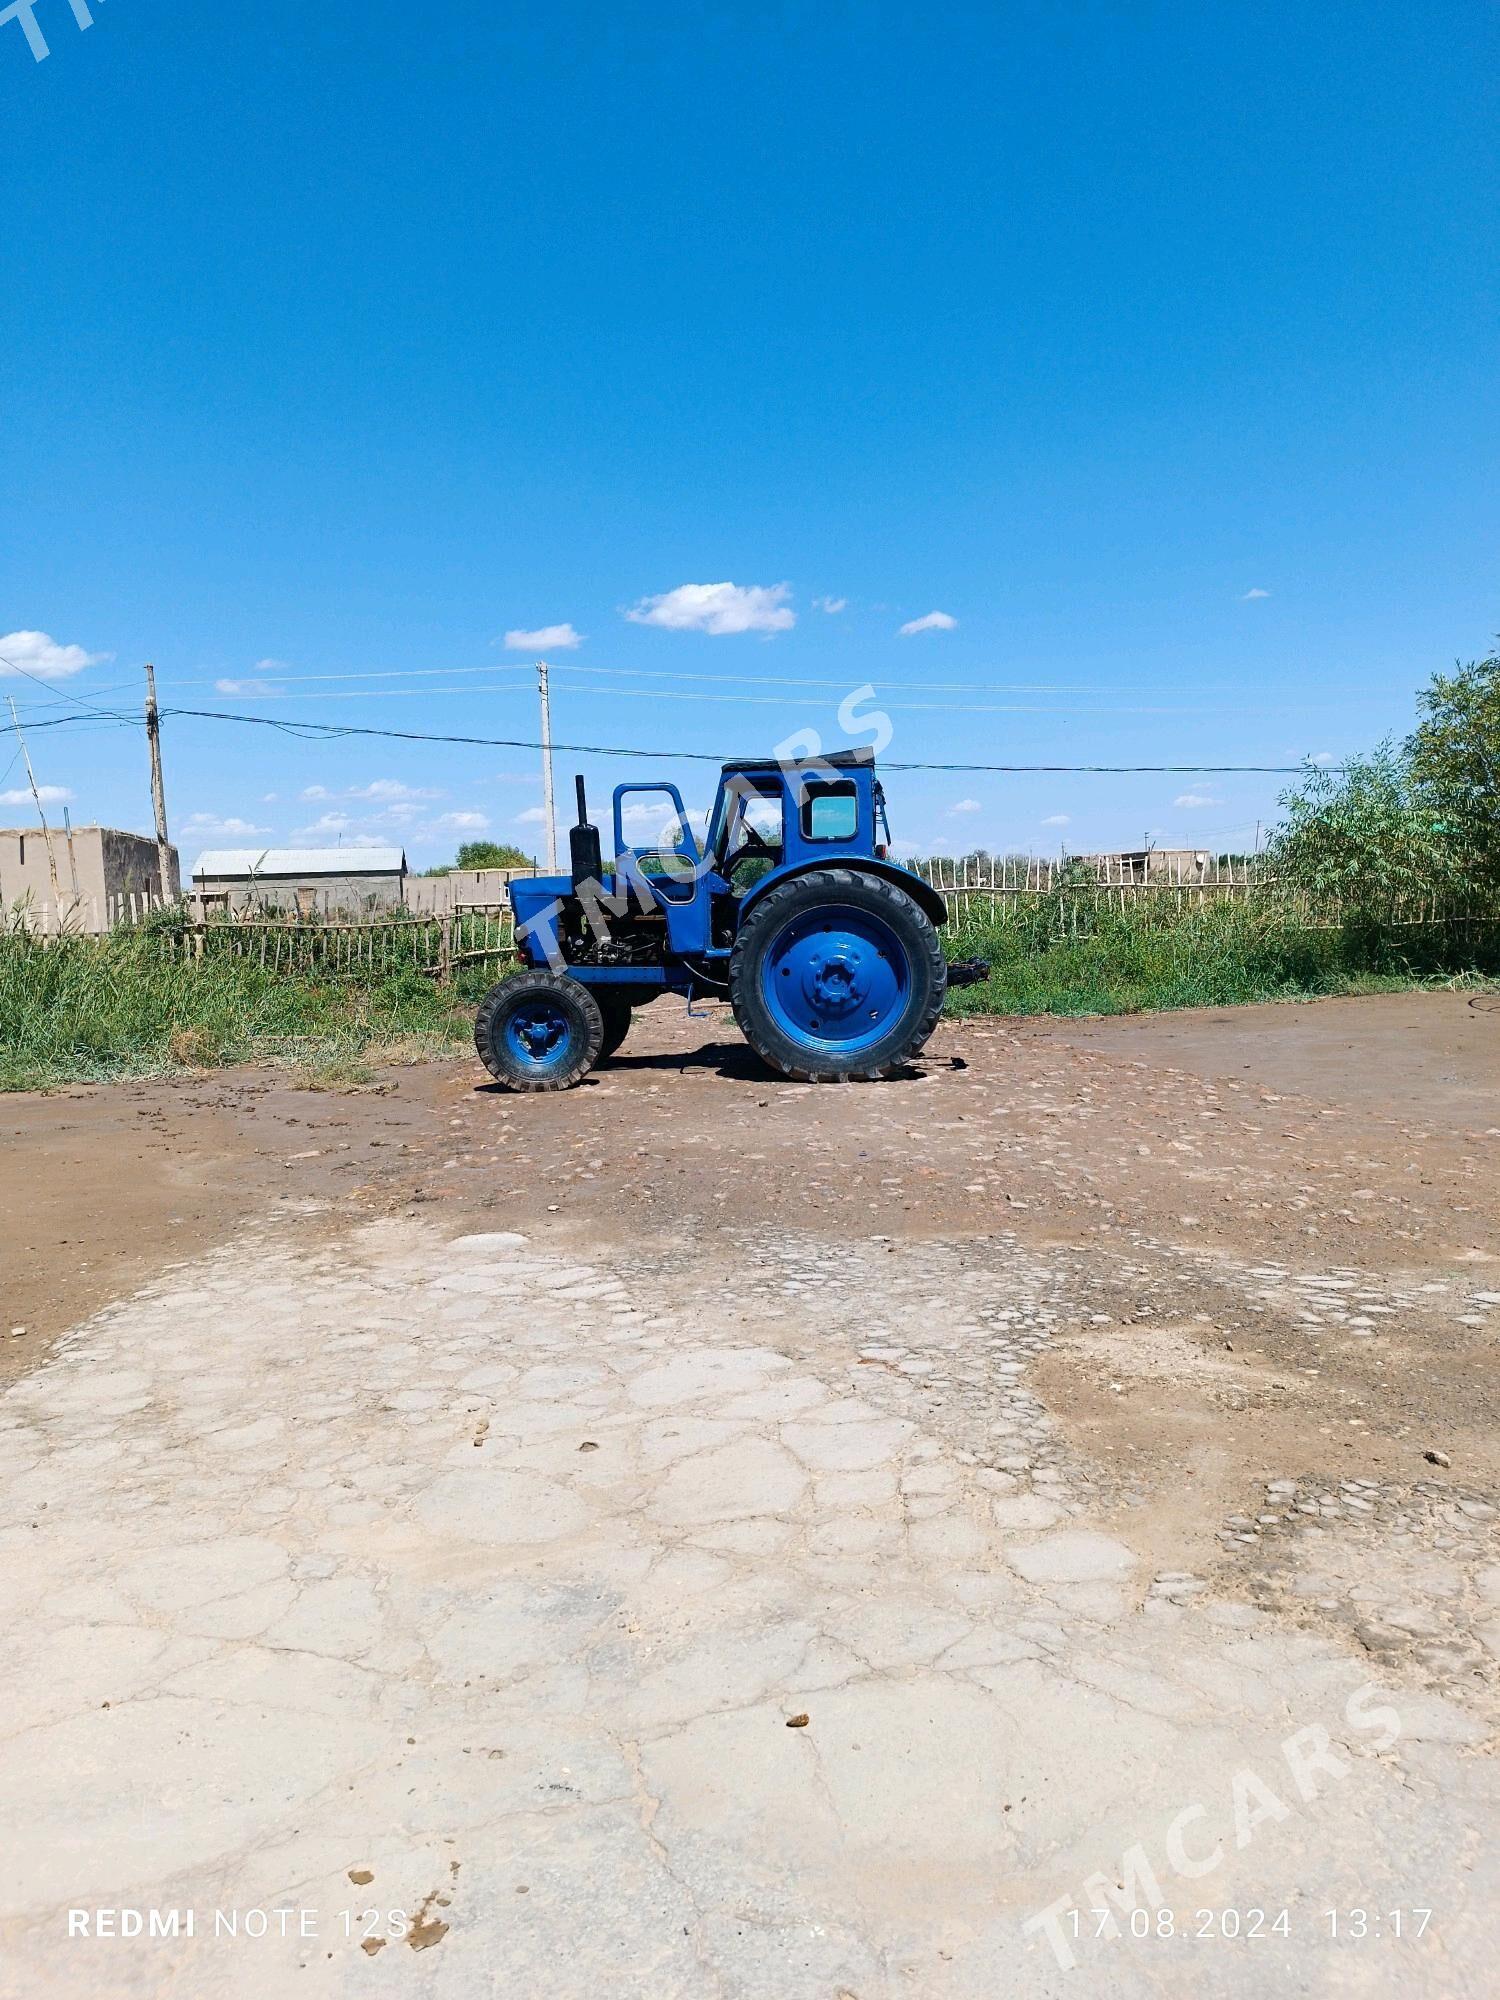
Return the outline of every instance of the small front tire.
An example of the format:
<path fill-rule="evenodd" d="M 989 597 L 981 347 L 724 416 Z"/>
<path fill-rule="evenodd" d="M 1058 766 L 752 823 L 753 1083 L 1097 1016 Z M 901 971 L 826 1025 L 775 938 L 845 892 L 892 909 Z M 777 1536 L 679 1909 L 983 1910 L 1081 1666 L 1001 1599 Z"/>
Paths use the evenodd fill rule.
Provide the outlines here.
<path fill-rule="evenodd" d="M 523 1092 L 556 1092 L 576 1085 L 599 1060 L 605 1037 L 604 1021 L 594 995 L 578 981 L 564 975 L 527 969 L 512 974 L 489 991 L 478 1010 L 474 1030 L 476 1050 L 491 1075 L 506 1087 Z"/>

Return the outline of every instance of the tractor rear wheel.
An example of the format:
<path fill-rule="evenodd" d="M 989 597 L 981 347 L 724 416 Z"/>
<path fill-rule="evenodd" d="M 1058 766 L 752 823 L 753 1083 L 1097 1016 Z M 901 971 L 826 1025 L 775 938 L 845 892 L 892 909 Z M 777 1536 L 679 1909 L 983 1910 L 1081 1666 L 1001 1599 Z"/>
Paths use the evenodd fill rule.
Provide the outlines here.
<path fill-rule="evenodd" d="M 513 973 L 490 990 L 478 1009 L 474 1030 L 476 1050 L 492 1076 L 510 1088 L 524 1092 L 557 1092 L 578 1083 L 598 1061 L 604 1038 L 604 1022 L 593 994 L 577 980 L 549 972 L 527 969 Z"/>
<path fill-rule="evenodd" d="M 737 1021 L 747 1040 L 770 1065 L 799 1080 L 820 1082 L 887 1076 L 924 1046 L 938 1020 L 947 986 L 946 963 L 935 926 L 919 905 L 896 884 L 872 872 L 831 867 L 792 878 L 769 892 L 752 910 L 735 943 L 729 967 L 730 995 Z"/>

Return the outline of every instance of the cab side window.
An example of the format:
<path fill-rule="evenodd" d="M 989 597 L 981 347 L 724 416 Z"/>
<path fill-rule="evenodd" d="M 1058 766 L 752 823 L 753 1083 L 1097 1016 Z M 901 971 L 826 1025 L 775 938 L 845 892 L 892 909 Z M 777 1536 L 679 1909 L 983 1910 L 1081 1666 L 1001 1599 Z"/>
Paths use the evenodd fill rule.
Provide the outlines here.
<path fill-rule="evenodd" d="M 761 794 L 749 796 L 738 802 L 732 813 L 723 861 L 724 871 L 740 893 L 780 863 L 784 850 L 784 833 L 782 801 L 779 792 L 774 797 Z"/>
<path fill-rule="evenodd" d="M 858 832 L 858 800 L 856 787 L 850 782 L 810 784 L 803 802 L 801 816 L 803 836 L 806 840 L 851 843 Z"/>

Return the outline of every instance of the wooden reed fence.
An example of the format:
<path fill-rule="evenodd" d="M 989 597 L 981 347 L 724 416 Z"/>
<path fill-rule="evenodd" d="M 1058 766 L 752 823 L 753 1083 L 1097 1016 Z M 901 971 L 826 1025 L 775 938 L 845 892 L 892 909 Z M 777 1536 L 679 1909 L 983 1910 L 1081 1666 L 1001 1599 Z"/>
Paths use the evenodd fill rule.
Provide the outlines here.
<path fill-rule="evenodd" d="M 1041 857 L 963 858 L 932 857 L 905 864 L 944 894 L 1047 895 L 1063 891 L 1076 894 L 1120 892 L 1127 895 L 1167 890 L 1235 896 L 1254 893 L 1270 886 L 1275 878 L 1264 860 L 1242 857 L 1191 856 L 1176 854 L 1107 855 L 1049 860 Z"/>
<path fill-rule="evenodd" d="M 375 977 L 413 970 L 446 981 L 458 965 L 509 956 L 514 952 L 514 928 L 509 906 L 455 910 L 430 917 L 395 913 L 364 919 L 319 919 L 251 915 L 186 922 L 157 933 L 170 951 L 195 960 L 223 956 L 248 959 L 273 972 Z"/>
<path fill-rule="evenodd" d="M 341 918 L 260 911 L 209 914 L 189 901 L 176 906 L 176 921 L 160 922 L 161 905 L 152 897 L 115 898 L 113 935 L 128 935 L 151 922 L 149 934 L 157 948 L 193 961 L 225 955 L 258 963 L 269 972 L 371 978 L 414 971 L 446 982 L 458 967 L 515 955 L 514 923 L 509 903 L 459 904 L 442 913 L 387 912 L 364 918 Z M 1129 873 L 1130 856 L 1086 864 L 1021 858 L 983 863 L 930 859 L 911 864 L 942 896 L 955 922 L 1034 923 L 1040 917 L 1051 936 L 1088 935 L 1104 911 L 1134 909 L 1150 928 L 1173 925 L 1188 910 L 1215 899 L 1258 902 L 1308 929 L 1338 929 L 1345 915 L 1337 905 L 1315 905 L 1283 885 L 1260 863 L 1236 859 L 1187 869 L 1175 862 L 1150 874 Z M 1405 931 L 1449 925 L 1500 926 L 1496 911 L 1442 908 L 1425 896 L 1382 915 L 1380 926 Z M 4 915 L 0 927 L 47 942 L 88 934 L 89 926 L 20 904 Z"/>
<path fill-rule="evenodd" d="M 1166 853 L 1077 856 L 1056 860 L 1032 856 L 947 858 L 941 856 L 911 860 L 905 864 L 937 888 L 946 890 L 987 890 L 996 894 L 1049 893 L 1063 887 L 1076 890 L 1123 888 L 1141 889 L 1171 887 L 1241 891 L 1264 886 L 1274 878 L 1264 858 L 1200 856 L 1172 850 Z"/>
<path fill-rule="evenodd" d="M 1201 863 L 1181 856 L 1112 855 L 1053 861 L 1030 856 L 983 860 L 930 858 L 908 864 L 939 892 L 956 918 L 1002 920 L 1022 909 L 1051 904 L 1063 929 L 1076 931 L 1080 915 L 1104 909 L 1134 909 L 1169 921 L 1185 910 L 1211 900 L 1258 900 L 1275 894 L 1276 880 L 1262 861 L 1205 856 Z"/>
<path fill-rule="evenodd" d="M 422 914 L 399 910 L 362 918 L 309 915 L 261 909 L 208 913 L 194 898 L 168 908 L 152 897 L 130 895 L 111 899 L 109 936 L 148 935 L 154 948 L 186 960 L 228 957 L 254 962 L 271 972 L 376 977 L 412 970 L 446 980 L 459 965 L 512 956 L 516 945 L 510 903 L 459 905 L 448 911 Z M 0 914 L 0 930 L 45 943 L 100 935 L 84 913 L 27 900 Z"/>
<path fill-rule="evenodd" d="M 148 891 L 113 894 L 104 898 L 64 894 L 57 901 L 28 892 L 9 907 L 0 906 L 0 932 L 24 933 L 37 938 L 103 935 L 125 926 L 136 925 L 166 906 L 160 897 Z"/>

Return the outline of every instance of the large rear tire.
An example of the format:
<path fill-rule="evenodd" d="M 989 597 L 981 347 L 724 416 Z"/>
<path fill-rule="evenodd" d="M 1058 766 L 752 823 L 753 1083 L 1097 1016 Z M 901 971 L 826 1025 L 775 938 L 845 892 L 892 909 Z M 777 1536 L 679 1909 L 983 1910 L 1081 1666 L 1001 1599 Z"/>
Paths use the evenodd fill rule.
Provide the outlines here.
<path fill-rule="evenodd" d="M 475 1048 L 491 1075 L 507 1087 L 522 1092 L 554 1092 L 576 1085 L 599 1059 L 604 1037 L 604 1022 L 594 996 L 580 982 L 564 975 L 529 969 L 513 973 L 490 990 L 478 1009 L 475 1025 Z"/>
<path fill-rule="evenodd" d="M 947 968 L 935 925 L 915 901 L 887 878 L 851 868 L 829 868 L 789 879 L 756 904 L 735 943 L 729 967 L 730 996 L 740 1030 L 763 1059 L 792 1078 L 816 1082 L 887 1077 L 924 1046 L 937 1022 L 946 992 Z"/>

